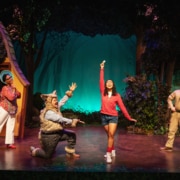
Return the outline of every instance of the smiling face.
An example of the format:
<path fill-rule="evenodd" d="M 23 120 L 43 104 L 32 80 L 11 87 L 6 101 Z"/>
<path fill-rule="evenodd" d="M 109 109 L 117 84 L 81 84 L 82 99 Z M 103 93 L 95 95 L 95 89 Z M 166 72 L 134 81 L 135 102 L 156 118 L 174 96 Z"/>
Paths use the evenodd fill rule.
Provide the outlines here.
<path fill-rule="evenodd" d="M 108 90 L 112 90 L 113 86 L 114 86 L 114 84 L 112 80 L 107 80 L 106 83 L 106 87 Z"/>
<path fill-rule="evenodd" d="M 52 102 L 51 102 L 53 107 L 56 108 L 58 108 L 58 101 L 56 97 L 54 97 L 53 99 L 52 97 Z"/>

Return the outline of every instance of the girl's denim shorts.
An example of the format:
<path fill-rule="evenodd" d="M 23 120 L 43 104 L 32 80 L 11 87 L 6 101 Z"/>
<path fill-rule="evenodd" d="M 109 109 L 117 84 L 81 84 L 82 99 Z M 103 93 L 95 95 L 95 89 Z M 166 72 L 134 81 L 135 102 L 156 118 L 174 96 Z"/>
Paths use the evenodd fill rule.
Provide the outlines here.
<path fill-rule="evenodd" d="M 101 114 L 101 121 L 103 126 L 108 125 L 110 123 L 116 123 L 117 125 L 118 121 L 118 116 L 113 116 L 109 115 Z"/>

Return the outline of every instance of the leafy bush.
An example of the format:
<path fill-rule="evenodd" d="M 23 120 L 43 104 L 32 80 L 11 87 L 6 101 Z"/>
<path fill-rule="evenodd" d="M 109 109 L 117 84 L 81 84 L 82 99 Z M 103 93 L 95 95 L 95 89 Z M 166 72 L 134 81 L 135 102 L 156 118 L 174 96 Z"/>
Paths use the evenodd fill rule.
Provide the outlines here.
<path fill-rule="evenodd" d="M 153 130 L 157 127 L 158 121 L 156 97 L 157 97 L 156 86 L 154 81 L 147 80 L 146 75 L 142 74 L 144 75 L 135 76 L 135 77 L 130 76 L 124 79 L 124 80 L 128 85 L 126 88 L 124 99 L 124 102 L 132 117 L 136 119 L 137 119 L 136 127 L 143 129 L 146 131 Z"/>

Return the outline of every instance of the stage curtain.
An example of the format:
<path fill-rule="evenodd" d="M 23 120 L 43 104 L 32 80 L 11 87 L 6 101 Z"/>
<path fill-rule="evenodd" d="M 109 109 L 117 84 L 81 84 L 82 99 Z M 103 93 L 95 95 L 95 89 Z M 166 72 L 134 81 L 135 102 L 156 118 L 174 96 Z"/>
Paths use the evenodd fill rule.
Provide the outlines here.
<path fill-rule="evenodd" d="M 43 93 L 50 93 L 54 90 L 57 90 L 59 100 L 65 93 L 72 81 L 77 83 L 77 88 L 73 94 L 73 97 L 64 105 L 63 109 L 71 109 L 75 111 L 79 111 L 89 113 L 100 110 L 99 76 L 100 64 L 102 60 L 106 60 L 105 69 L 105 80 L 111 79 L 115 82 L 118 92 L 123 96 L 126 85 L 122 80 L 128 75 L 134 75 L 136 67 L 136 37 L 132 36 L 127 39 L 123 39 L 117 35 L 97 35 L 93 37 L 87 36 L 80 33 L 68 32 L 63 37 L 61 33 L 51 32 L 47 37 L 45 44 L 42 60 L 34 75 L 34 93 L 38 92 Z M 16 45 L 15 49 L 17 56 L 20 56 L 19 47 Z M 23 67 L 22 58 L 18 57 L 19 63 Z M 39 33 L 39 43 L 42 39 L 42 35 Z"/>

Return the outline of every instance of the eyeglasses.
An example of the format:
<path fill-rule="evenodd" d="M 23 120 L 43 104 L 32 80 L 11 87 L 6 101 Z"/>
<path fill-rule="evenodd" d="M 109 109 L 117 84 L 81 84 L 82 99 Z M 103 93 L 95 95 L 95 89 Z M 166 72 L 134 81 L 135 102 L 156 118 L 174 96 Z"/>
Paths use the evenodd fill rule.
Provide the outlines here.
<path fill-rule="evenodd" d="M 6 78 L 6 81 L 11 79 L 13 77 L 9 76 L 10 77 Z"/>

